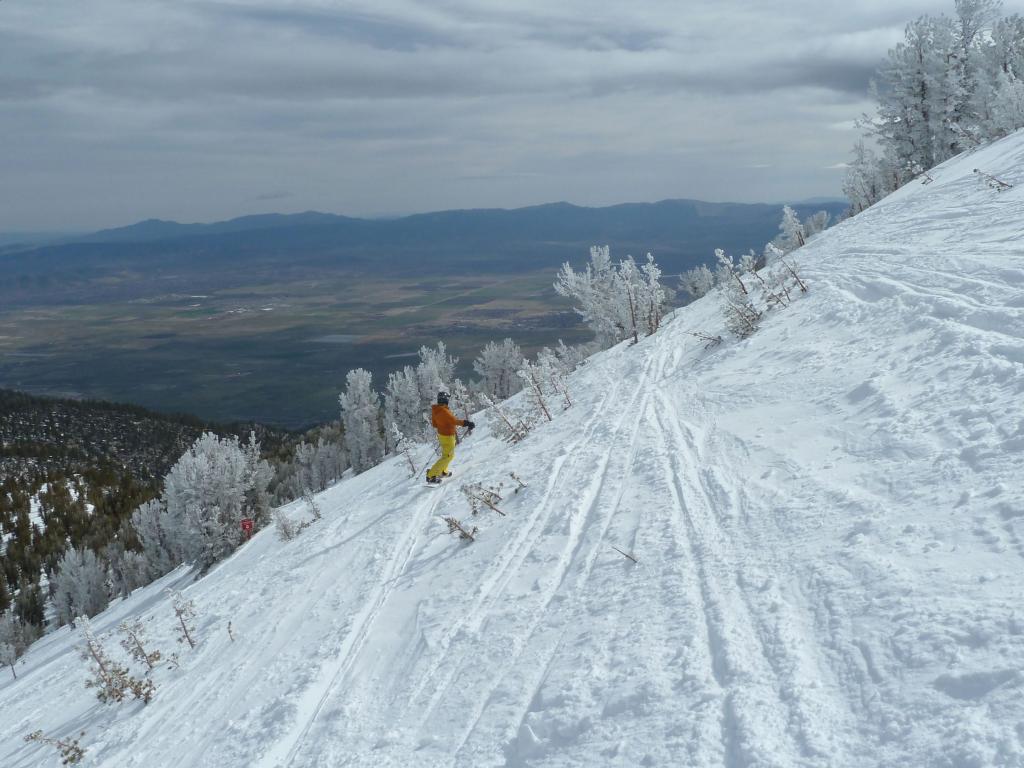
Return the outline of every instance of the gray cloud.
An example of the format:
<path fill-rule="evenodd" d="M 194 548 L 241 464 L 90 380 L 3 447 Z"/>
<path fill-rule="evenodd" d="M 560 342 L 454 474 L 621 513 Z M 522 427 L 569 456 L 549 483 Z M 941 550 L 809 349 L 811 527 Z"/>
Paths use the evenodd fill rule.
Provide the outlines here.
<path fill-rule="evenodd" d="M 48 0 L 45 4 L 23 1 L 0 4 L 0 124 L 6 151 L 0 154 L 0 175 L 15 182 L 0 186 L 0 229 L 99 227 L 151 216 L 205 221 L 247 212 L 246 201 L 281 204 L 283 210 L 327 209 L 353 214 L 480 205 L 519 205 L 565 198 L 588 205 L 666 197 L 749 200 L 835 194 L 838 171 L 824 170 L 845 160 L 854 135 L 840 128 L 866 108 L 867 81 L 908 20 L 935 7 L 915 0 L 848 2 L 797 0 L 782 4 L 648 0 L 599 8 L 587 0 L 519 0 L 512 6 L 473 0 L 186 0 L 140 3 L 133 0 Z"/>

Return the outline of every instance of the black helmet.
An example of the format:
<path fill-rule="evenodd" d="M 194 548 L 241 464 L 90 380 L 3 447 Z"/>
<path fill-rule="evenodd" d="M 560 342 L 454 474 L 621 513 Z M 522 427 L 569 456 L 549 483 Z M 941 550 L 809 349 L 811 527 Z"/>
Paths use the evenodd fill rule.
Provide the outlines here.
<path fill-rule="evenodd" d="M 450 400 L 450 393 L 446 391 L 442 390 L 438 392 L 437 399 L 437 403 L 441 405 L 448 405 Z"/>

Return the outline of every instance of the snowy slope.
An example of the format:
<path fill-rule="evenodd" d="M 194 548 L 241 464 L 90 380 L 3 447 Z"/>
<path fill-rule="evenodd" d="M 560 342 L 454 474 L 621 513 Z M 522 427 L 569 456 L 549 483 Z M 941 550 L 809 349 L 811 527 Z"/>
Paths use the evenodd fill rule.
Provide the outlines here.
<path fill-rule="evenodd" d="M 197 605 L 199 648 L 181 653 L 181 669 L 159 669 L 153 703 L 101 706 L 82 685 L 86 667 L 70 649 L 81 638 L 66 628 L 44 639 L 27 656 L 17 681 L 0 681 L 0 766 L 56 766 L 55 751 L 20 739 L 35 728 L 60 737 L 86 731 L 87 766 L 257 766 L 1024 766 L 1024 151 L 1023 133 L 934 170 L 934 184 L 908 186 L 865 213 L 818 237 L 798 254 L 811 292 L 788 309 L 773 312 L 755 337 L 706 351 L 687 331 L 723 331 L 714 296 L 679 311 L 657 335 L 598 355 L 571 378 L 574 406 L 515 447 L 476 432 L 456 458 L 457 481 L 505 482 L 504 518 L 486 510 L 474 521 L 455 481 L 429 490 L 393 460 L 318 496 L 324 519 L 287 544 L 267 530 L 202 581 L 170 575 Z M 162 583 L 141 590 L 94 621 L 106 633 L 126 614 L 142 616 L 157 647 L 174 650 L 173 618 Z M 480 527 L 476 543 L 449 537 L 439 516 L 450 514 Z M 971 171 L 978 166 L 1018 185 L 1000 194 L 984 186 Z M 530 486 L 512 495 L 511 470 Z M 636 554 L 636 565 L 611 547 Z"/>

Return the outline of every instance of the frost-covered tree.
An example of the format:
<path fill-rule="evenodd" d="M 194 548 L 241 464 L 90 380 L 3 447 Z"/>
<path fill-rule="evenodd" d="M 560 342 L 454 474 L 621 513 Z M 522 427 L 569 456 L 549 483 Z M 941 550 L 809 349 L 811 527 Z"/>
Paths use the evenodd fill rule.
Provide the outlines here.
<path fill-rule="evenodd" d="M 714 274 L 706 265 L 702 264 L 697 267 L 683 273 L 680 277 L 679 288 L 694 299 L 700 298 L 707 294 L 714 286 L 715 282 Z"/>
<path fill-rule="evenodd" d="M 557 344 L 553 351 L 559 361 L 562 368 L 566 373 L 570 373 L 580 367 L 586 360 L 589 356 L 597 351 L 593 344 L 566 345 L 560 338 Z"/>
<path fill-rule="evenodd" d="M 184 562 L 192 548 L 190 542 L 184 518 L 171 518 L 166 511 L 166 506 L 161 499 L 155 499 L 142 504 L 133 514 L 131 520 L 132 526 L 143 546 L 143 555 L 145 560 L 147 580 L 151 581 L 169 572 L 178 565 Z"/>
<path fill-rule="evenodd" d="M 806 237 L 804 227 L 794 209 L 787 205 L 783 209 L 782 219 L 779 226 L 780 234 L 773 243 L 784 252 L 788 252 L 803 246 L 806 241 Z"/>
<path fill-rule="evenodd" d="M 350 371 L 347 375 L 345 392 L 339 395 L 341 410 L 341 418 L 345 433 L 350 465 L 358 473 L 370 468 L 380 462 L 384 454 L 384 443 L 381 422 L 380 396 L 372 389 L 372 378 L 369 372 L 361 368 Z"/>
<path fill-rule="evenodd" d="M 805 239 L 808 240 L 814 236 L 826 230 L 830 223 L 831 215 L 826 211 L 822 210 L 817 212 L 806 219 L 803 223 L 803 227 Z"/>
<path fill-rule="evenodd" d="M 176 463 L 165 478 L 163 498 L 168 529 L 182 539 L 171 544 L 188 561 L 193 561 L 203 571 L 235 550 L 243 542 L 242 519 L 251 518 L 257 530 L 269 521 L 269 497 L 267 489 L 273 474 L 271 467 L 259 455 L 259 445 L 252 435 L 247 443 L 241 445 L 237 437 L 221 438 L 208 432 L 202 435 Z"/>
<path fill-rule="evenodd" d="M 409 439 L 418 440 L 423 436 L 427 422 L 424 417 L 426 406 L 420 388 L 419 378 L 416 369 L 406 365 L 402 370 L 393 372 L 389 376 L 384 395 L 384 424 L 394 425 Z M 436 398 L 436 389 L 433 394 Z"/>
<path fill-rule="evenodd" d="M 0 666 L 9 666 L 13 677 L 17 678 L 15 666 L 17 659 L 21 657 L 36 638 L 36 632 L 32 626 L 23 622 L 11 612 L 0 614 Z"/>
<path fill-rule="evenodd" d="M 72 548 L 67 550 L 59 562 L 53 578 L 54 591 L 53 602 L 57 626 L 73 623 L 77 616 L 92 617 L 105 609 L 109 603 L 109 595 L 107 583 L 107 567 L 105 562 L 89 549 L 80 550 Z"/>
<path fill-rule="evenodd" d="M 147 584 L 152 580 L 149 575 L 149 566 L 145 554 L 126 549 L 122 539 L 117 539 L 108 544 L 104 550 L 103 555 L 108 565 L 108 580 L 111 586 L 111 591 L 114 596 L 127 597 L 134 590 Z"/>
<path fill-rule="evenodd" d="M 576 310 L 595 334 L 597 341 L 603 348 L 630 336 L 636 341 L 640 332 L 653 333 L 659 326 L 670 294 L 660 283 L 660 270 L 649 253 L 643 267 L 639 267 L 631 257 L 621 260 L 617 266 L 612 264 L 609 246 L 593 246 L 591 250 L 591 260 L 584 272 L 577 272 L 567 263 L 563 264 L 554 287 L 559 294 L 572 299 L 577 303 Z"/>
<path fill-rule="evenodd" d="M 955 0 L 955 16 L 923 16 L 907 25 L 903 41 L 890 51 L 871 87 L 877 106 L 876 113 L 860 120 L 866 138 L 875 144 L 879 152 L 870 154 L 862 145 L 857 148 L 843 187 L 856 213 L 932 167 L 961 152 L 1024 127 L 1024 110 L 1020 84 L 1024 78 L 1024 23 L 1018 15 L 999 19 L 1000 3 L 995 0 Z"/>
<path fill-rule="evenodd" d="M 645 262 L 641 268 L 643 280 L 642 301 L 641 308 L 648 336 L 659 329 L 665 313 L 668 302 L 674 295 L 674 291 L 662 285 L 661 280 L 662 271 L 656 263 L 652 254 L 648 252 Z"/>
<path fill-rule="evenodd" d="M 569 263 L 563 264 L 553 288 L 561 295 L 571 299 L 577 303 L 576 311 L 593 332 L 602 347 L 607 347 L 621 340 L 628 323 L 623 298 L 617 284 L 617 273 L 611 261 L 610 246 L 592 246 L 590 253 L 590 261 L 584 272 L 576 272 Z"/>
<path fill-rule="evenodd" d="M 722 311 L 728 329 L 740 338 L 745 338 L 757 330 L 762 313 L 754 304 L 750 290 L 741 272 L 734 263 L 732 258 L 721 249 L 716 249 L 716 258 L 719 265 L 717 274 L 719 283 L 722 287 Z"/>
<path fill-rule="evenodd" d="M 877 154 L 861 140 L 857 142 L 853 150 L 853 160 L 848 164 L 842 187 L 843 193 L 849 202 L 852 213 L 859 213 L 885 196 L 884 174 Z"/>
<path fill-rule="evenodd" d="M 448 388 L 455 379 L 455 370 L 458 360 L 447 354 L 446 348 L 443 342 L 439 342 L 435 348 L 421 347 L 419 351 L 420 361 L 416 369 L 423 408 L 427 408 L 431 404 L 435 402 L 438 391 Z"/>
<path fill-rule="evenodd" d="M 340 478 L 348 466 L 344 445 L 340 440 L 333 440 L 324 435 L 320 435 L 315 443 L 302 441 L 296 448 L 286 478 L 281 481 L 288 494 L 290 499 L 298 498 L 308 491 L 319 492 L 325 489 Z"/>
<path fill-rule="evenodd" d="M 504 400 L 521 390 L 522 382 L 516 374 L 524 357 L 519 346 L 510 338 L 506 338 L 500 344 L 489 340 L 473 363 L 474 370 L 481 378 L 484 392 L 493 399 Z"/>

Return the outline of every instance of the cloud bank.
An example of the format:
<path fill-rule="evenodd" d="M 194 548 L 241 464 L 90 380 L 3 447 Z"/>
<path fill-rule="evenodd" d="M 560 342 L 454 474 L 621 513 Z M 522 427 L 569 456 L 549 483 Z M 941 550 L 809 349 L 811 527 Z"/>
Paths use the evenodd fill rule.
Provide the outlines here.
<path fill-rule="evenodd" d="M 649 0 L 604 7 L 582 0 L 499 4 L 482 0 L 174 0 L 9 0 L 0 4 L 0 169 L 0 230 L 96 228 L 153 216 L 199 222 L 259 211 L 319 209 L 359 216 L 455 207 L 515 206 L 564 199 L 591 205 L 675 197 L 744 201 L 775 201 L 838 193 L 840 170 L 854 137 L 850 121 L 867 108 L 867 82 L 886 51 L 901 38 L 904 23 L 936 7 L 921 2 L 700 2 Z"/>

